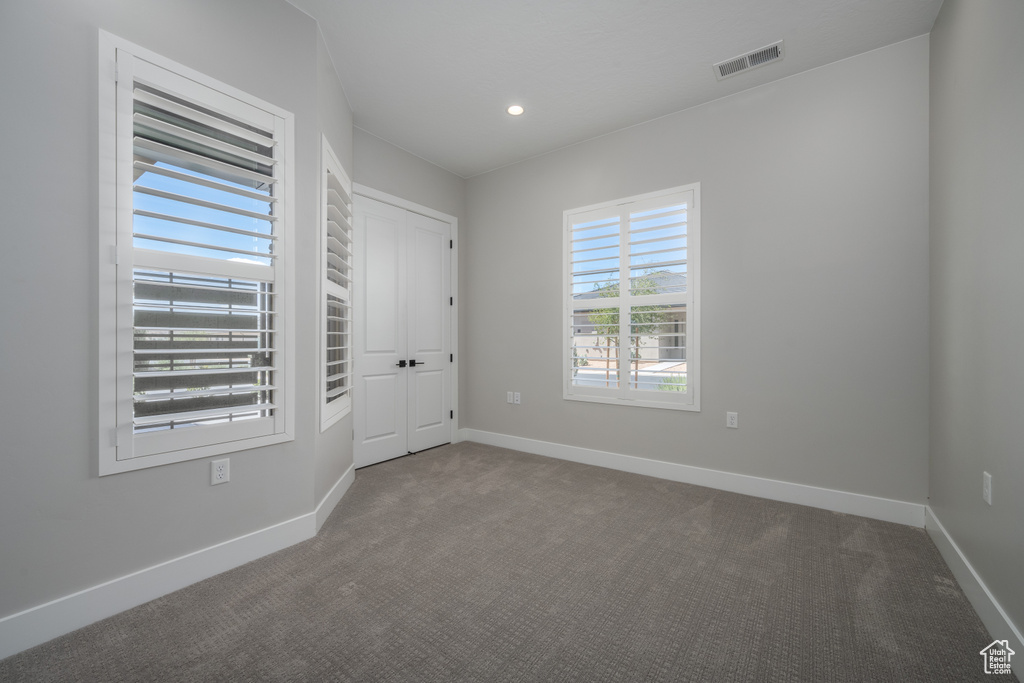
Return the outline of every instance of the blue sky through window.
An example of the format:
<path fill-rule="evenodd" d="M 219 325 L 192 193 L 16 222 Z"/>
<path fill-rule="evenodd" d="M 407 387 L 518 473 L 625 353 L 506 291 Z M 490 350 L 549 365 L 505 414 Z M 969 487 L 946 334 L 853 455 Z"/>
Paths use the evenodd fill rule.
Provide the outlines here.
<path fill-rule="evenodd" d="M 185 202 L 135 191 L 133 197 L 134 208 L 138 211 L 145 211 L 267 235 L 267 238 L 240 234 L 137 214 L 134 219 L 135 245 L 140 248 L 270 265 L 272 260 L 258 255 L 272 253 L 272 222 L 219 209 L 195 205 Z M 269 216 L 271 209 L 268 190 L 261 191 L 158 161 L 157 166 L 170 169 L 194 177 L 264 195 L 269 199 L 258 199 L 146 171 L 135 181 L 135 186 L 158 190 Z M 206 248 L 147 239 L 142 234 L 210 245 Z M 246 254 L 222 249 L 231 249 L 254 253 Z"/>

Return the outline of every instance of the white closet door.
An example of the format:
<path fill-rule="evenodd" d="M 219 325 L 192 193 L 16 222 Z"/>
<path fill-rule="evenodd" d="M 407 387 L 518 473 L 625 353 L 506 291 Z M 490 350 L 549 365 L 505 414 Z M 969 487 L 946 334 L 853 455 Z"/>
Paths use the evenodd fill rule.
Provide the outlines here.
<path fill-rule="evenodd" d="M 451 361 L 450 356 L 450 322 L 451 316 L 450 293 L 450 224 L 414 213 L 408 213 L 408 348 L 409 358 L 417 363 L 409 368 L 408 405 L 408 451 L 417 452 L 451 441 L 450 398 Z"/>
<path fill-rule="evenodd" d="M 451 441 L 450 273 L 451 257 L 449 224 L 357 195 L 354 202 L 358 277 L 361 283 L 356 298 L 354 425 L 356 468 L 447 443 Z"/>
<path fill-rule="evenodd" d="M 357 276 L 362 284 L 358 289 L 355 321 L 355 373 L 354 412 L 355 464 L 360 467 L 407 454 L 407 412 L 408 370 L 399 366 L 407 357 L 407 312 L 404 294 L 407 287 L 405 256 L 406 210 L 356 196 L 354 203 L 356 223 Z"/>

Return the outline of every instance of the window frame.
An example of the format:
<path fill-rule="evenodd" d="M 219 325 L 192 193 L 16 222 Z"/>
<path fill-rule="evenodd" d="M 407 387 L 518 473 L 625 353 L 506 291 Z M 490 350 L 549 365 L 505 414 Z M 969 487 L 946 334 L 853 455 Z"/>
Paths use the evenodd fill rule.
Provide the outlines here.
<path fill-rule="evenodd" d="M 242 91 L 100 29 L 99 34 L 99 161 L 98 376 L 98 442 L 100 476 L 224 454 L 294 440 L 295 351 L 294 308 L 294 115 Z M 134 99 L 132 84 L 136 69 L 175 85 L 171 90 L 195 104 L 245 120 L 256 114 L 272 124 L 279 170 L 275 174 L 277 227 L 272 281 L 275 295 L 274 415 L 257 420 L 263 425 L 257 430 L 246 425 L 245 421 L 183 429 L 174 436 L 133 433 L 133 332 L 132 328 L 134 247 L 132 206 L 133 184 L 133 145 L 125 132 L 125 116 L 131 116 Z M 267 281 L 248 264 L 223 261 L 214 269 L 181 270 L 181 259 L 169 254 L 166 270 Z"/>
<path fill-rule="evenodd" d="M 340 195 L 342 201 L 346 206 L 342 213 L 348 232 L 350 247 L 354 240 L 352 183 L 344 168 L 331 147 L 326 137 L 322 135 L 321 152 L 320 217 L 320 250 L 321 262 L 320 295 L 319 363 L 318 370 L 320 389 L 319 409 L 320 413 L 320 431 L 324 432 L 352 411 L 353 370 L 353 288 L 355 284 L 354 265 L 354 248 L 346 263 L 350 280 L 348 288 L 341 288 L 328 277 L 329 192 L 329 175 L 335 175 L 345 193 Z M 347 332 L 340 333 L 348 339 L 341 348 L 347 351 L 347 390 L 333 400 L 328 401 L 328 377 L 330 373 L 328 362 L 328 338 L 330 326 L 328 304 L 329 294 L 341 299 L 347 311 Z"/>
<path fill-rule="evenodd" d="M 700 255 L 700 182 L 567 210 L 563 211 L 563 285 L 562 292 L 563 306 L 562 321 L 563 399 L 596 403 L 700 412 L 700 302 L 701 280 Z M 628 348 L 631 305 L 644 305 L 633 303 L 632 296 L 612 298 L 607 307 L 618 308 L 620 357 L 617 361 L 618 386 L 613 388 L 573 385 L 573 361 L 575 312 L 592 308 L 594 299 L 573 299 L 572 233 L 574 224 L 619 218 L 619 288 L 623 291 L 624 280 L 629 280 L 629 218 L 631 211 L 642 209 L 646 211 L 679 203 L 685 199 L 687 203 L 686 236 L 686 292 L 677 294 L 657 294 L 648 299 L 649 303 L 686 303 L 685 337 L 687 390 L 684 396 L 667 396 L 676 393 L 640 390 L 630 387 L 629 361 L 622 363 L 621 350 Z"/>

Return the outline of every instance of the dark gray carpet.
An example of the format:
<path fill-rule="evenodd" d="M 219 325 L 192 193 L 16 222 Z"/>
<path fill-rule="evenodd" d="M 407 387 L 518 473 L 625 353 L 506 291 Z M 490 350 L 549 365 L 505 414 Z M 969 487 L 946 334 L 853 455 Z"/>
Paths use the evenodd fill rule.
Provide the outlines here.
<path fill-rule="evenodd" d="M 578 681 L 986 681 L 979 652 L 991 639 L 923 530 L 592 467 L 464 442 L 360 470 L 355 482 L 318 537 L 88 627 L 0 662 L 0 679 L 7 681 Z"/>

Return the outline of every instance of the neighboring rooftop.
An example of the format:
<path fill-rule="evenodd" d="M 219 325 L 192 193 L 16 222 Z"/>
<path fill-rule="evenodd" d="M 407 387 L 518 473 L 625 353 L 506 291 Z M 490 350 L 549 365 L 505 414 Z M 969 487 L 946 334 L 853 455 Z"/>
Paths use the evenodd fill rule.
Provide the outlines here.
<path fill-rule="evenodd" d="M 666 292 L 677 292 L 684 291 L 686 286 L 687 278 L 685 273 L 673 273 L 662 271 L 642 276 L 652 282 L 655 288 L 659 293 Z M 604 293 L 610 290 L 612 286 L 607 286 L 592 291 L 579 294 L 574 297 L 576 299 L 589 299 L 601 297 Z"/>

